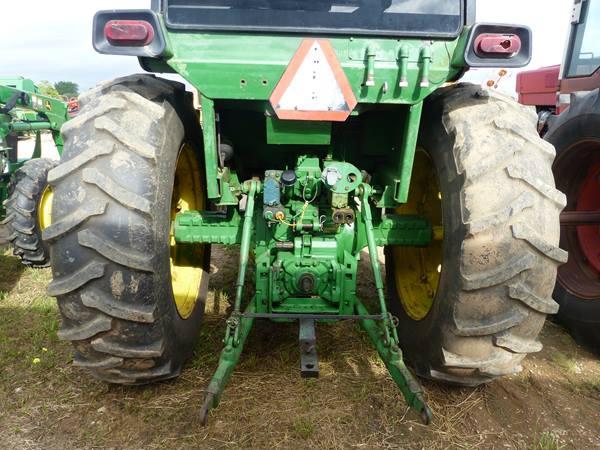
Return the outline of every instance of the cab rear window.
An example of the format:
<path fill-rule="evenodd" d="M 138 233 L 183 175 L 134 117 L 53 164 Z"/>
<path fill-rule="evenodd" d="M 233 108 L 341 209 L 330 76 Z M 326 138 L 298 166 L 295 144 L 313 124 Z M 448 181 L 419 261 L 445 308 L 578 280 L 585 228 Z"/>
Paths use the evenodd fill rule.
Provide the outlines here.
<path fill-rule="evenodd" d="M 171 28 L 187 29 L 265 31 L 303 33 L 384 35 L 403 36 L 424 36 L 455 37 L 461 30 L 463 23 L 463 0 L 305 0 L 164 0 L 167 26 Z"/>

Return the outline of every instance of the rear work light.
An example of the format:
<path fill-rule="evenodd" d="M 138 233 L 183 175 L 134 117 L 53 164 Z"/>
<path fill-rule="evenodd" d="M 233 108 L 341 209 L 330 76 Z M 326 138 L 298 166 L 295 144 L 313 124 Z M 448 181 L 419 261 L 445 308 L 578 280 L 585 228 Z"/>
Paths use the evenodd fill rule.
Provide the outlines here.
<path fill-rule="evenodd" d="M 151 43 L 154 39 L 154 30 L 152 26 L 149 22 L 142 20 L 109 20 L 104 27 L 104 34 L 106 38 L 111 45 L 119 46 L 142 47 Z"/>
<path fill-rule="evenodd" d="M 474 44 L 475 53 L 484 57 L 509 57 L 520 52 L 522 46 L 520 37 L 515 34 L 482 34 L 476 37 Z"/>

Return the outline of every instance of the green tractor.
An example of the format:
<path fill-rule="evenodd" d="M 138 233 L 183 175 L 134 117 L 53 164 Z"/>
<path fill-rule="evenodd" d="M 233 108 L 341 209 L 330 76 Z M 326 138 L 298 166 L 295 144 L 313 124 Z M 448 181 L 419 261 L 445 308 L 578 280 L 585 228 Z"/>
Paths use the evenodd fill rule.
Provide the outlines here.
<path fill-rule="evenodd" d="M 298 322 L 301 376 L 319 375 L 315 325 L 352 319 L 362 326 L 408 403 L 429 423 L 431 416 L 418 381 L 404 363 L 405 357 L 418 376 L 463 385 L 478 385 L 518 371 L 525 355 L 542 349 L 537 337 L 547 314 L 558 311 L 551 295 L 558 265 L 567 259 L 559 244 L 559 215 L 566 197 L 555 189 L 551 168 L 555 149 L 537 136 L 535 114 L 509 98 L 470 84 L 453 84 L 469 67 L 523 67 L 530 59 L 531 30 L 518 26 L 474 23 L 474 1 L 448 0 L 442 2 L 333 0 L 308 2 L 292 0 L 155 0 L 149 10 L 100 11 L 94 16 L 93 45 L 101 53 L 136 56 L 146 72 L 179 73 L 199 92 L 200 113 L 183 84 L 145 74 L 129 76 L 102 84 L 80 97 L 81 113 L 62 128 L 65 147 L 60 164 L 47 176 L 54 193 L 51 225 L 42 232 L 51 249 L 53 279 L 48 292 L 57 297 L 63 321 L 58 336 L 74 343 L 74 364 L 111 383 L 134 385 L 175 378 L 192 353 L 201 324 L 207 292 L 211 244 L 239 245 L 239 270 L 220 359 L 200 413 L 203 422 L 219 401 L 255 321 Z M 357 267 L 362 251 L 368 248 L 375 282 L 372 298 L 357 298 Z M 243 294 L 248 263 L 254 264 L 254 293 L 249 301 Z M 376 248 L 384 247 L 386 278 L 381 273 Z"/>
<path fill-rule="evenodd" d="M 31 79 L 17 78 L 0 78 L 0 245 L 12 244 L 14 256 L 19 257 L 24 264 L 33 267 L 47 267 L 50 263 L 49 251 L 41 236 L 42 230 L 50 224 L 52 193 L 46 179 L 48 171 L 57 165 L 56 161 L 42 157 L 41 131 L 50 131 L 60 156 L 62 152 L 62 140 L 59 130 L 62 125 L 69 117 L 66 104 L 56 99 L 42 95 Z M 19 153 L 19 138 L 30 134 L 35 134 L 35 144 L 32 154 L 24 159 Z"/>

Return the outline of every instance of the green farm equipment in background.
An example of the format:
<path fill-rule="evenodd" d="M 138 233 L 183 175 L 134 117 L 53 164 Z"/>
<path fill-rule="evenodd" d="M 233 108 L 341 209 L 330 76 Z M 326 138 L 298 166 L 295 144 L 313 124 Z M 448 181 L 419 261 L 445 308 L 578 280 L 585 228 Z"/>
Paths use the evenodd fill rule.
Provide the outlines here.
<path fill-rule="evenodd" d="M 160 0 L 148 10 L 104 11 L 95 14 L 93 44 L 100 53 L 136 56 L 147 72 L 178 73 L 200 92 L 201 115 L 183 84 L 144 73 L 104 83 L 80 97 L 81 113 L 62 128 L 65 149 L 60 164 L 47 175 L 53 190 L 52 223 L 42 234 L 51 247 L 53 279 L 48 292 L 58 300 L 63 321 L 58 336 L 74 343 L 74 363 L 109 383 L 142 384 L 176 377 L 195 347 L 207 293 L 211 244 L 239 245 L 238 277 L 220 359 L 199 414 L 203 422 L 218 404 L 255 321 L 298 322 L 302 376 L 319 375 L 315 326 L 352 319 L 362 326 L 409 405 L 427 422 L 432 419 L 419 383 L 404 362 L 406 358 L 418 376 L 464 385 L 477 385 L 517 371 L 526 354 L 542 349 L 537 337 L 547 314 L 558 310 L 551 296 L 558 265 L 567 259 L 559 244 L 559 214 L 566 198 L 555 189 L 551 168 L 555 150 L 536 134 L 534 114 L 511 99 L 474 85 L 453 83 L 470 67 L 520 67 L 530 61 L 531 31 L 521 26 L 474 23 L 474 0 L 447 0 L 442 2 L 334 0 L 305 1 L 287 0 Z M 374 285 L 372 298 L 357 298 L 358 260 L 368 248 Z M 254 295 L 247 299 L 244 290 L 248 265 L 253 263 Z M 386 286 L 380 268 L 377 247 L 385 247 Z"/>
<path fill-rule="evenodd" d="M 15 255 L 19 257 L 24 264 L 34 267 L 46 267 L 49 263 L 49 252 L 41 237 L 41 231 L 50 224 L 51 191 L 46 182 L 47 173 L 58 162 L 42 157 L 42 132 L 47 131 L 51 133 L 59 155 L 62 153 L 62 139 L 60 135 L 60 127 L 69 117 L 66 104 L 56 99 L 40 94 L 33 81 L 20 77 L 15 78 L 0 78 L 0 244 L 11 244 Z M 28 136 L 35 136 L 35 146 L 31 155 L 24 158 L 19 153 L 19 139 Z"/>

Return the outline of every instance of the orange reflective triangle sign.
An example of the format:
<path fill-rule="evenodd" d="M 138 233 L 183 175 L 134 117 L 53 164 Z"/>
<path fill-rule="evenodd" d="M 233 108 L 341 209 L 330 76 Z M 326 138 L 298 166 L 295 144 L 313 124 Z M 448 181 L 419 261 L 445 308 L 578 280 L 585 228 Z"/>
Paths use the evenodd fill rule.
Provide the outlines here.
<path fill-rule="evenodd" d="M 345 121 L 355 107 L 357 103 L 354 93 L 329 41 L 317 39 L 306 39 L 302 43 L 292 59 L 270 98 L 270 102 L 278 118 L 290 120 Z"/>

